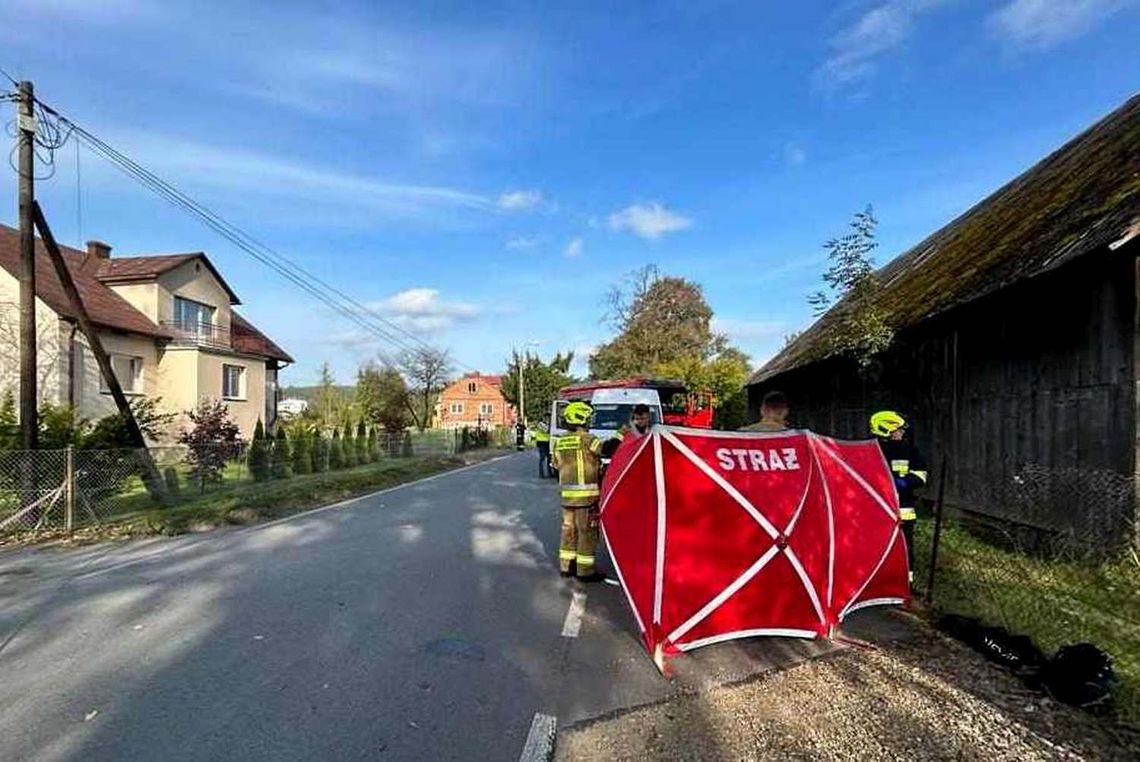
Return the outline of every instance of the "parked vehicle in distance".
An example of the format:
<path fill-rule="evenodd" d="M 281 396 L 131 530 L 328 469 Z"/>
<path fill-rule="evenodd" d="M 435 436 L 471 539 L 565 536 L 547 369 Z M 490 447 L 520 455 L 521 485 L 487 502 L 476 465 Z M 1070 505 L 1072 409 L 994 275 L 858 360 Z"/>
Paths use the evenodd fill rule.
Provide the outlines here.
<path fill-rule="evenodd" d="M 571 401 L 578 400 L 588 402 L 594 410 L 589 426 L 589 432 L 603 439 L 611 439 L 622 426 L 629 423 L 635 405 L 644 404 L 650 408 L 651 425 L 664 422 L 664 415 L 659 394 L 655 389 L 638 386 L 621 386 L 619 382 L 597 382 L 571 386 L 560 390 L 558 397 L 552 404 L 550 433 L 551 437 L 551 453 L 555 448 L 558 437 L 567 435 L 561 413 Z M 603 457 L 603 466 L 609 463 L 609 457 Z M 555 468 L 552 460 L 551 469 Z"/>

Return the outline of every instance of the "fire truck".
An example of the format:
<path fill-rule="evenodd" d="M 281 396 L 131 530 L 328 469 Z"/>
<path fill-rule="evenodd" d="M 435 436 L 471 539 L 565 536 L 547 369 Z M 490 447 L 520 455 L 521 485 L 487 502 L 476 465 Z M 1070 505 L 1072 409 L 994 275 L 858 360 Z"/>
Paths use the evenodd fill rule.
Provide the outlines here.
<path fill-rule="evenodd" d="M 622 389 L 656 391 L 660 406 L 660 415 L 655 421 L 668 425 L 712 429 L 715 400 L 711 392 L 706 390 L 691 390 L 681 381 L 669 379 L 656 379 L 641 377 L 623 379 L 586 382 L 566 387 L 559 391 L 558 399 L 566 401 L 578 399 L 591 401 L 595 392 L 599 390 Z"/>

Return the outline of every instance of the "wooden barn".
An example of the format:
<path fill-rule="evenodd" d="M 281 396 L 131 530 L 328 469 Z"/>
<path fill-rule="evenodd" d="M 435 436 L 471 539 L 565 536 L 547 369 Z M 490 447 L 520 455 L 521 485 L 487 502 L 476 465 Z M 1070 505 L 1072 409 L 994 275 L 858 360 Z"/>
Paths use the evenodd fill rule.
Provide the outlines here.
<path fill-rule="evenodd" d="M 945 461 L 947 505 L 1033 536 L 1059 535 L 1096 546 L 1137 539 L 1138 414 L 1140 373 L 1137 253 L 1140 249 L 1140 95 L 1136 97 L 881 270 L 878 303 L 897 332 L 894 343 L 869 372 L 860 374 L 852 360 L 832 356 L 829 336 L 836 319 L 827 313 L 757 372 L 749 383 L 749 407 L 755 418 L 764 393 L 777 388 L 791 399 L 793 425 L 848 438 L 866 438 L 868 414 L 878 409 L 896 409 L 913 421 L 915 441 L 930 461 L 932 482 Z"/>

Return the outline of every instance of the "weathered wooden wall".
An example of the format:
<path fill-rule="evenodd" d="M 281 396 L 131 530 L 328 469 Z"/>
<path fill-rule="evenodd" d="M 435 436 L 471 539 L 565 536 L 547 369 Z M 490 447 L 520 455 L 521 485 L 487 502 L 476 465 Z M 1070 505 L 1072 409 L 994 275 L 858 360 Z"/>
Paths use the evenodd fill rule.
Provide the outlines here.
<path fill-rule="evenodd" d="M 916 442 L 930 460 L 932 481 L 943 458 L 947 459 L 947 501 L 964 509 L 1034 527 L 1097 541 L 1136 533 L 1136 521 L 1136 245 L 1114 253 L 1099 252 L 1040 277 L 1016 285 L 901 332 L 872 379 L 859 378 L 852 362 L 831 360 L 793 369 L 749 388 L 750 413 L 756 417 L 761 396 L 770 389 L 781 389 L 791 399 L 793 425 L 848 438 L 867 438 L 867 418 L 875 409 L 896 409 L 913 421 Z"/>

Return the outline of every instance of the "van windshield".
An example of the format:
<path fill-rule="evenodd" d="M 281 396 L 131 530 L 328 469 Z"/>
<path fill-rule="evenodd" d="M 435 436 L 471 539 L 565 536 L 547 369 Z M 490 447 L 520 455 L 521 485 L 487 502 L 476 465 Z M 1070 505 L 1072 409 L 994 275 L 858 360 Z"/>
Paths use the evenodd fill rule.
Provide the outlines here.
<path fill-rule="evenodd" d="M 594 413 L 589 428 L 604 430 L 617 430 L 630 421 L 635 404 L 599 404 L 594 406 Z M 660 424 L 658 408 L 650 405 L 650 413 L 651 425 Z"/>

